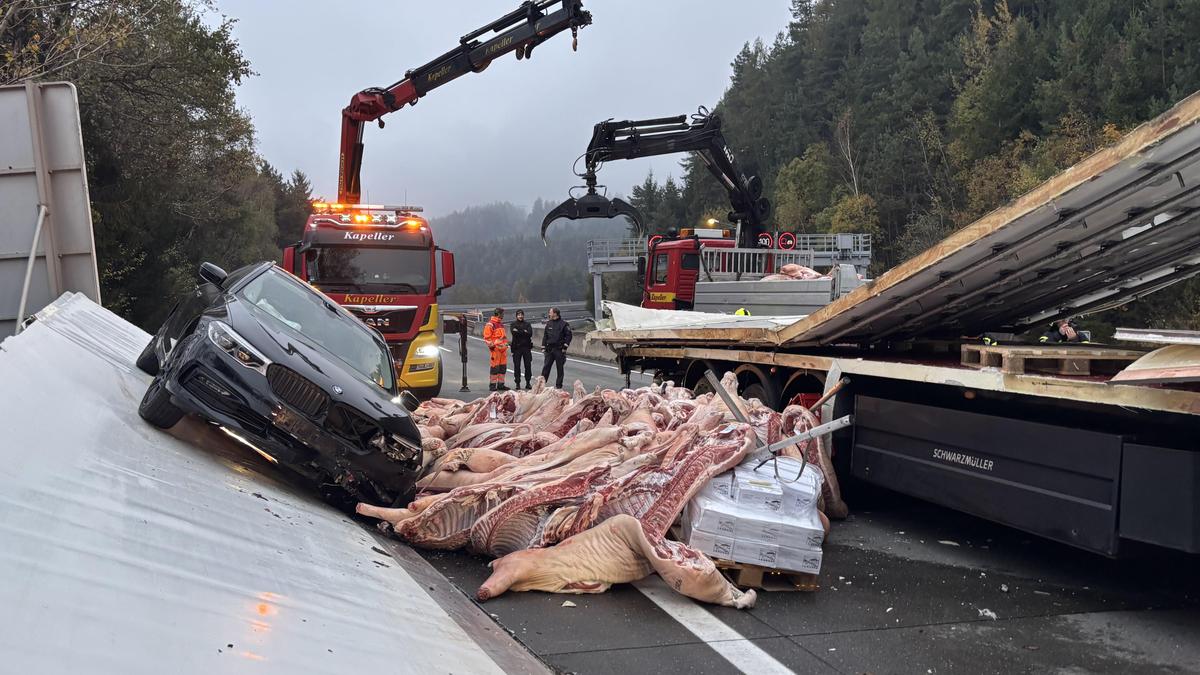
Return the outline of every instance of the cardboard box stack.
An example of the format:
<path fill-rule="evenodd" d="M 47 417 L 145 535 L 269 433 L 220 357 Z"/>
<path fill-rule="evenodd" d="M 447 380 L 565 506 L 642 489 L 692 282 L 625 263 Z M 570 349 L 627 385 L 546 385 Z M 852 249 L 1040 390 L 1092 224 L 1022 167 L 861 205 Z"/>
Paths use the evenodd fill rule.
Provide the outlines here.
<path fill-rule="evenodd" d="M 804 465 L 798 460 L 782 457 L 755 469 L 760 459 L 754 458 L 711 480 L 689 503 L 684 512 L 682 520 L 685 543 L 715 558 L 783 570 L 818 574 L 821 565 L 824 531 L 816 509 L 823 479 L 819 468 L 811 464 Z"/>

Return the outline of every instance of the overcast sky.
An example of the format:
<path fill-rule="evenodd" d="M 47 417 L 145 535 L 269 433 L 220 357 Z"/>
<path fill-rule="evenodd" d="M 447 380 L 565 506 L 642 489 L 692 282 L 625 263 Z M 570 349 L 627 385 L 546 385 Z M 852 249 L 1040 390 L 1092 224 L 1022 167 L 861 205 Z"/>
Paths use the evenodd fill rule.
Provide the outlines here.
<path fill-rule="evenodd" d="M 586 147 L 594 123 L 606 118 L 647 118 L 693 112 L 698 105 L 713 106 L 728 85 L 731 61 L 745 42 L 760 38 L 769 43 L 790 19 L 787 0 L 583 0 L 595 22 L 579 32 L 579 51 L 572 53 L 569 33 L 560 34 L 536 48 L 529 63 L 508 54 L 482 73 L 470 73 L 430 93 L 416 104 L 385 116 L 386 128 L 367 127 L 363 174 L 364 197 L 376 202 L 423 204 L 431 216 L 468 206 L 504 200 L 526 206 L 539 196 L 558 202 L 577 181 L 571 173 L 572 162 Z M 401 79 L 405 71 L 456 47 L 459 37 L 520 6 L 519 0 L 340 1 L 217 0 L 220 12 L 237 20 L 235 34 L 257 74 L 239 89 L 239 102 L 253 117 L 261 153 L 285 175 L 297 167 L 310 176 L 317 196 L 335 197 L 340 111 L 354 93 L 369 86 L 387 86 Z M 601 181 L 625 195 L 652 168 L 657 176 L 679 175 L 679 155 L 611 163 L 600 174 Z"/>

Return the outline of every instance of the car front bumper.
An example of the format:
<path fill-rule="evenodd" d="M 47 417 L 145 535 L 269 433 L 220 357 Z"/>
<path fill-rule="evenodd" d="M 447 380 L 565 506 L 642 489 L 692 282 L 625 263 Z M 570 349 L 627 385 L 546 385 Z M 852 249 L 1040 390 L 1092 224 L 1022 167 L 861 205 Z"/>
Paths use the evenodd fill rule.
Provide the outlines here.
<path fill-rule="evenodd" d="M 171 359 L 171 366 L 163 375 L 165 385 L 177 407 L 218 424 L 238 440 L 278 463 L 283 464 L 311 479 L 332 481 L 367 498 L 372 491 L 380 502 L 410 497 L 418 476 L 418 465 L 404 466 L 375 450 L 365 451 L 325 429 L 315 420 L 311 420 L 288 406 L 274 395 L 265 375 L 240 365 L 202 336 L 198 335 L 178 347 L 182 352 Z"/>

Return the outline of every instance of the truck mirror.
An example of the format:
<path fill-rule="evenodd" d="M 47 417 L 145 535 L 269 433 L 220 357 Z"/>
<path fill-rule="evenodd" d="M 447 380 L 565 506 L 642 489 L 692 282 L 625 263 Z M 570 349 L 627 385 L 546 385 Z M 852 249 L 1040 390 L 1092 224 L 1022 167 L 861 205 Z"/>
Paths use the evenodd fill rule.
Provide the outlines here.
<path fill-rule="evenodd" d="M 452 252 L 439 249 L 439 254 L 438 265 L 439 269 L 438 278 L 438 285 L 439 291 L 451 287 L 455 284 L 455 275 L 454 256 Z"/>
<path fill-rule="evenodd" d="M 443 317 L 443 333 L 448 334 L 456 334 L 460 332 L 462 325 L 459 317 L 445 316 L 447 317 Z"/>
<path fill-rule="evenodd" d="M 295 275 L 297 272 L 296 259 L 296 246 L 291 246 L 283 247 L 283 254 L 282 267 L 287 271 Z"/>
<path fill-rule="evenodd" d="M 228 275 L 225 270 L 210 262 L 203 262 L 199 269 L 198 274 L 201 281 L 210 283 L 219 288 L 221 288 Z"/>
<path fill-rule="evenodd" d="M 646 258 L 643 256 L 639 256 L 636 261 L 637 273 L 640 281 L 644 281 L 646 274 Z"/>

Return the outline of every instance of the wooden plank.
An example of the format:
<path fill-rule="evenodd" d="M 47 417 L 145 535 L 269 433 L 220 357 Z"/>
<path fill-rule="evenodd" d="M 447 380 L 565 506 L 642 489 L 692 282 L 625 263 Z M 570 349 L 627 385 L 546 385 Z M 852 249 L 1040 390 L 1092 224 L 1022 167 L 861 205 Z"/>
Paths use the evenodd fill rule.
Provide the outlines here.
<path fill-rule="evenodd" d="M 856 374 L 890 379 L 1034 396 L 1055 399 L 1193 415 L 1200 415 L 1200 392 L 1153 388 L 1033 374 L 1018 375 L 952 366 L 944 366 L 796 353 L 725 349 L 719 347 L 641 346 L 620 348 L 620 353 L 626 356 L 685 360 L 699 359 L 753 363 L 808 370 L 826 373 L 836 366 L 843 375 L 852 376 Z"/>
<path fill-rule="evenodd" d="M 818 575 L 807 573 L 773 569 L 760 566 L 712 558 L 713 562 L 729 581 L 740 588 L 751 588 L 767 590 L 790 590 L 810 592 L 819 590 Z"/>
<path fill-rule="evenodd" d="M 960 365 L 973 368 L 997 368 L 1005 374 L 1024 374 L 1030 372 L 1043 372 L 1066 376 L 1083 376 L 1105 372 L 1114 373 L 1126 364 L 1136 360 L 1144 354 L 1139 351 L 1113 348 L 1058 345 L 996 345 L 962 344 Z"/>

